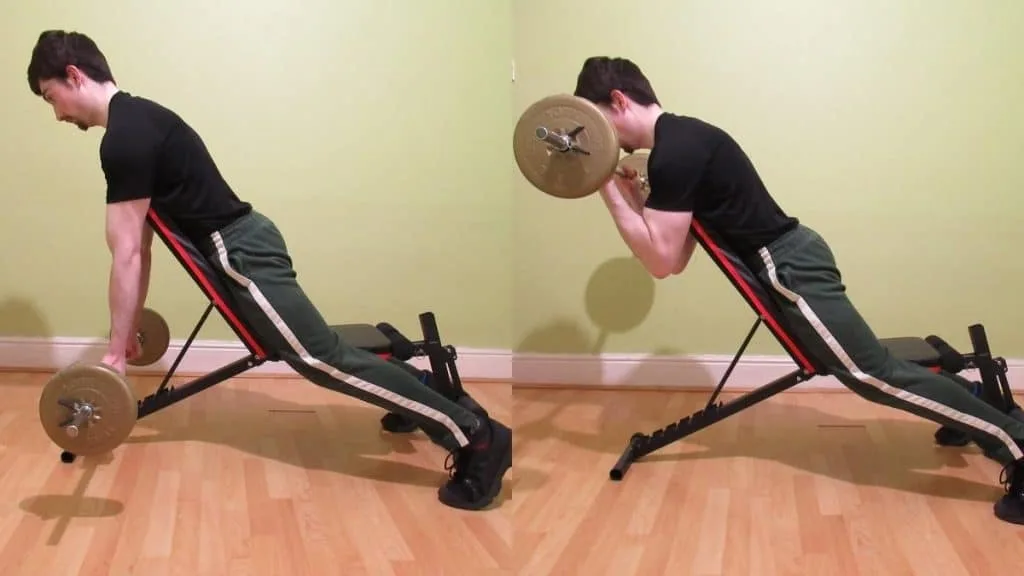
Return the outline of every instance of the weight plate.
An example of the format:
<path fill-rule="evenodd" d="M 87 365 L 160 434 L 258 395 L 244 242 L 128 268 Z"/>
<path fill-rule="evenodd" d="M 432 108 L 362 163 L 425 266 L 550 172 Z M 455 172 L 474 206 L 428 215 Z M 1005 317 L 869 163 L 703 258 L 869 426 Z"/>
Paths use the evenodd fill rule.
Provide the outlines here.
<path fill-rule="evenodd" d="M 619 168 L 628 167 L 636 171 L 641 184 L 641 198 L 645 201 L 649 195 L 650 189 L 647 171 L 647 167 L 649 156 L 649 152 L 635 152 L 620 159 L 618 166 Z"/>
<path fill-rule="evenodd" d="M 628 167 L 636 170 L 641 178 L 646 179 L 647 175 L 647 165 L 649 157 L 649 152 L 635 152 L 621 158 L 618 164 L 619 167 Z"/>
<path fill-rule="evenodd" d="M 564 94 L 545 97 L 529 106 L 519 118 L 514 130 L 513 145 L 515 160 L 524 177 L 534 186 L 545 193 L 560 198 L 572 199 L 586 196 L 594 192 L 611 177 L 616 167 L 620 152 L 617 136 L 613 128 L 596 105 L 584 98 Z M 541 129 L 553 134 L 574 135 L 576 145 L 584 151 L 560 151 L 537 135 Z"/>
<path fill-rule="evenodd" d="M 111 368 L 101 364 L 77 363 L 63 369 L 46 383 L 39 401 L 39 415 L 41 423 L 48 437 L 61 448 L 76 455 L 87 456 L 109 452 L 124 442 L 133 429 L 137 420 L 138 408 L 134 395 L 126 380 Z M 77 403 L 90 405 L 97 416 L 81 422 L 77 435 L 71 435 L 66 427 L 74 414 L 71 407 Z"/>
<path fill-rule="evenodd" d="M 141 344 L 141 356 L 128 362 L 134 366 L 146 366 L 154 363 L 161 359 L 169 348 L 170 340 L 169 326 L 159 313 L 149 308 L 144 308 L 141 315 L 138 334 Z"/>

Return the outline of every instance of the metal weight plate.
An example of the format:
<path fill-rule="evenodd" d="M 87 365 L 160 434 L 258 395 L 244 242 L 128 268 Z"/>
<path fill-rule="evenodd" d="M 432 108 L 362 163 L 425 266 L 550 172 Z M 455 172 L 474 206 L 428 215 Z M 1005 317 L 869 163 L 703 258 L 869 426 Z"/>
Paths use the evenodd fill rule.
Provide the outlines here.
<path fill-rule="evenodd" d="M 76 363 L 62 370 L 46 383 L 39 401 L 39 415 L 41 423 L 48 437 L 61 448 L 76 455 L 88 456 L 110 452 L 125 441 L 137 422 L 138 408 L 134 395 L 126 380 L 111 368 L 101 364 Z"/>
<path fill-rule="evenodd" d="M 161 359 L 169 348 L 170 340 L 169 326 L 159 313 L 146 307 L 142 312 L 137 336 L 140 342 L 141 353 L 140 357 L 127 362 L 134 366 L 146 366 L 154 363 Z"/>
<path fill-rule="evenodd" d="M 650 192 L 649 178 L 648 180 L 647 166 L 649 157 L 649 152 L 635 152 L 620 159 L 618 164 L 618 168 L 628 167 L 636 171 L 641 185 L 641 197 L 645 202 Z"/>
<path fill-rule="evenodd" d="M 522 113 L 514 129 L 513 148 L 516 162 L 524 177 L 534 186 L 546 194 L 560 198 L 572 199 L 584 197 L 594 192 L 611 177 L 616 168 L 620 150 L 617 136 L 613 128 L 597 106 L 585 99 L 567 94 L 546 97 L 532 104 Z"/>

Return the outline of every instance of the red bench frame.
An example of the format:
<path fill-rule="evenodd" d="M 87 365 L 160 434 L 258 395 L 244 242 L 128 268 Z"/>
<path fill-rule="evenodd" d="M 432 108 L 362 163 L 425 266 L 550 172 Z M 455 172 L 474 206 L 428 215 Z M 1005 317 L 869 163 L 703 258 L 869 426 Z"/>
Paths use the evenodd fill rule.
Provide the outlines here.
<path fill-rule="evenodd" d="M 231 295 L 203 253 L 181 232 L 179 227 L 155 208 L 150 208 L 146 218 L 154 231 L 208 299 L 208 304 L 156 391 L 138 402 L 138 419 L 144 417 L 267 362 L 281 361 L 279 357 L 259 337 L 255 330 L 245 322 L 237 311 Z M 434 314 L 426 311 L 418 316 L 424 339 L 413 341 L 408 339 L 389 324 L 342 324 L 331 326 L 352 345 L 372 352 L 386 360 L 406 361 L 414 357 L 427 357 L 437 386 L 443 390 L 462 391 L 462 385 L 455 362 L 457 355 L 454 347 L 442 343 Z M 170 386 L 170 381 L 181 361 L 214 308 L 246 347 L 247 354 L 238 359 L 178 386 Z"/>

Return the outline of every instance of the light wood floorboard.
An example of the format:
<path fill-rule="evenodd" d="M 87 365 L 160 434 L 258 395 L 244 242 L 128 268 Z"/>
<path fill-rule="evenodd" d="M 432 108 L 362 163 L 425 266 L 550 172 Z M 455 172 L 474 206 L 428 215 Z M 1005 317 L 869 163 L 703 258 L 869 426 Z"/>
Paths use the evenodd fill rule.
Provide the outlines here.
<path fill-rule="evenodd" d="M 325 575 L 510 574 L 512 533 L 508 486 L 494 509 L 481 512 L 455 511 L 437 502 L 436 489 L 446 480 L 445 451 L 419 434 L 395 437 L 380 430 L 381 410 L 298 379 L 237 377 L 139 421 L 131 438 L 104 461 L 63 464 L 39 423 L 36 404 L 47 374 L 0 373 L 0 576 L 141 575 L 150 576 Z M 511 407 L 511 385 L 467 383 L 467 388 L 498 417 L 508 421 Z M 158 379 L 133 378 L 137 395 L 156 389 Z"/>
<path fill-rule="evenodd" d="M 709 393 L 515 389 L 513 409 L 516 438 L 512 511 L 515 566 L 519 574 L 656 575 L 911 575 L 934 576 L 1024 574 L 1024 528 L 998 521 L 991 512 L 994 501 L 1003 494 L 999 465 L 984 458 L 976 448 L 942 448 L 933 443 L 934 424 L 902 412 L 872 404 L 848 393 L 791 392 L 779 395 L 665 448 L 634 464 L 620 483 L 607 477 L 633 432 L 652 432 L 704 406 Z"/>
<path fill-rule="evenodd" d="M 39 425 L 36 405 L 45 374 L 0 373 L 0 575 L 9 576 L 132 574 L 158 575 L 497 574 L 551 575 L 983 575 L 1024 573 L 1024 529 L 995 520 L 991 505 L 1002 493 L 998 465 L 983 458 L 976 448 L 940 448 L 931 441 L 935 426 L 908 414 L 872 404 L 850 394 L 789 392 L 771 399 L 636 462 L 621 483 L 607 477 L 632 432 L 657 429 L 703 406 L 708 393 L 514 389 L 510 385 L 466 383 L 468 388 L 499 417 L 515 427 L 515 463 L 497 508 L 477 513 L 447 509 L 436 501 L 436 487 L 445 480 L 444 453 L 421 435 L 393 436 L 379 431 L 380 410 L 297 379 L 236 378 L 140 421 L 131 440 L 106 461 L 63 464 Z M 133 379 L 139 395 L 157 385 L 153 378 Z"/>

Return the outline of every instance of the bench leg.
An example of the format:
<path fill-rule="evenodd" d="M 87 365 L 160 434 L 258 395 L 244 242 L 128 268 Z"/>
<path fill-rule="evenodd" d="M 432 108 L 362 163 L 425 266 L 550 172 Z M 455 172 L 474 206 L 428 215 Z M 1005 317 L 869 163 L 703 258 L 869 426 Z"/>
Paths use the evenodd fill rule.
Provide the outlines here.
<path fill-rule="evenodd" d="M 420 314 L 419 319 L 423 340 L 410 343 L 417 356 L 424 356 L 429 360 L 430 370 L 420 371 L 402 361 L 397 361 L 412 374 L 423 381 L 425 385 L 453 401 L 458 402 L 474 412 L 482 409 L 474 402 L 470 401 L 464 392 L 456 364 L 457 352 L 453 346 L 442 344 L 435 316 L 430 311 Z M 391 433 L 412 433 L 418 429 L 418 424 L 405 416 L 393 413 L 387 413 L 381 419 L 382 428 Z"/>
<path fill-rule="evenodd" d="M 1018 420 L 1024 422 L 1024 410 L 1015 402 L 1007 378 L 1007 365 L 1004 358 L 992 356 L 985 330 L 982 324 L 975 324 L 968 328 L 973 350 L 971 354 L 963 355 L 963 369 L 976 369 L 982 379 L 977 382 L 969 382 L 952 374 L 953 379 L 961 380 L 970 385 L 974 394 L 991 405 Z M 936 443 L 943 446 L 965 446 L 971 443 L 970 437 L 961 431 L 943 426 L 936 430 L 934 435 Z M 948 353 L 956 353 L 947 343 Z"/>
<path fill-rule="evenodd" d="M 813 377 L 801 369 L 791 372 L 725 403 L 711 403 L 696 412 L 651 433 L 634 433 L 620 457 L 609 473 L 611 481 L 621 481 L 633 463 L 658 450 L 693 434 L 789 389 Z"/>

